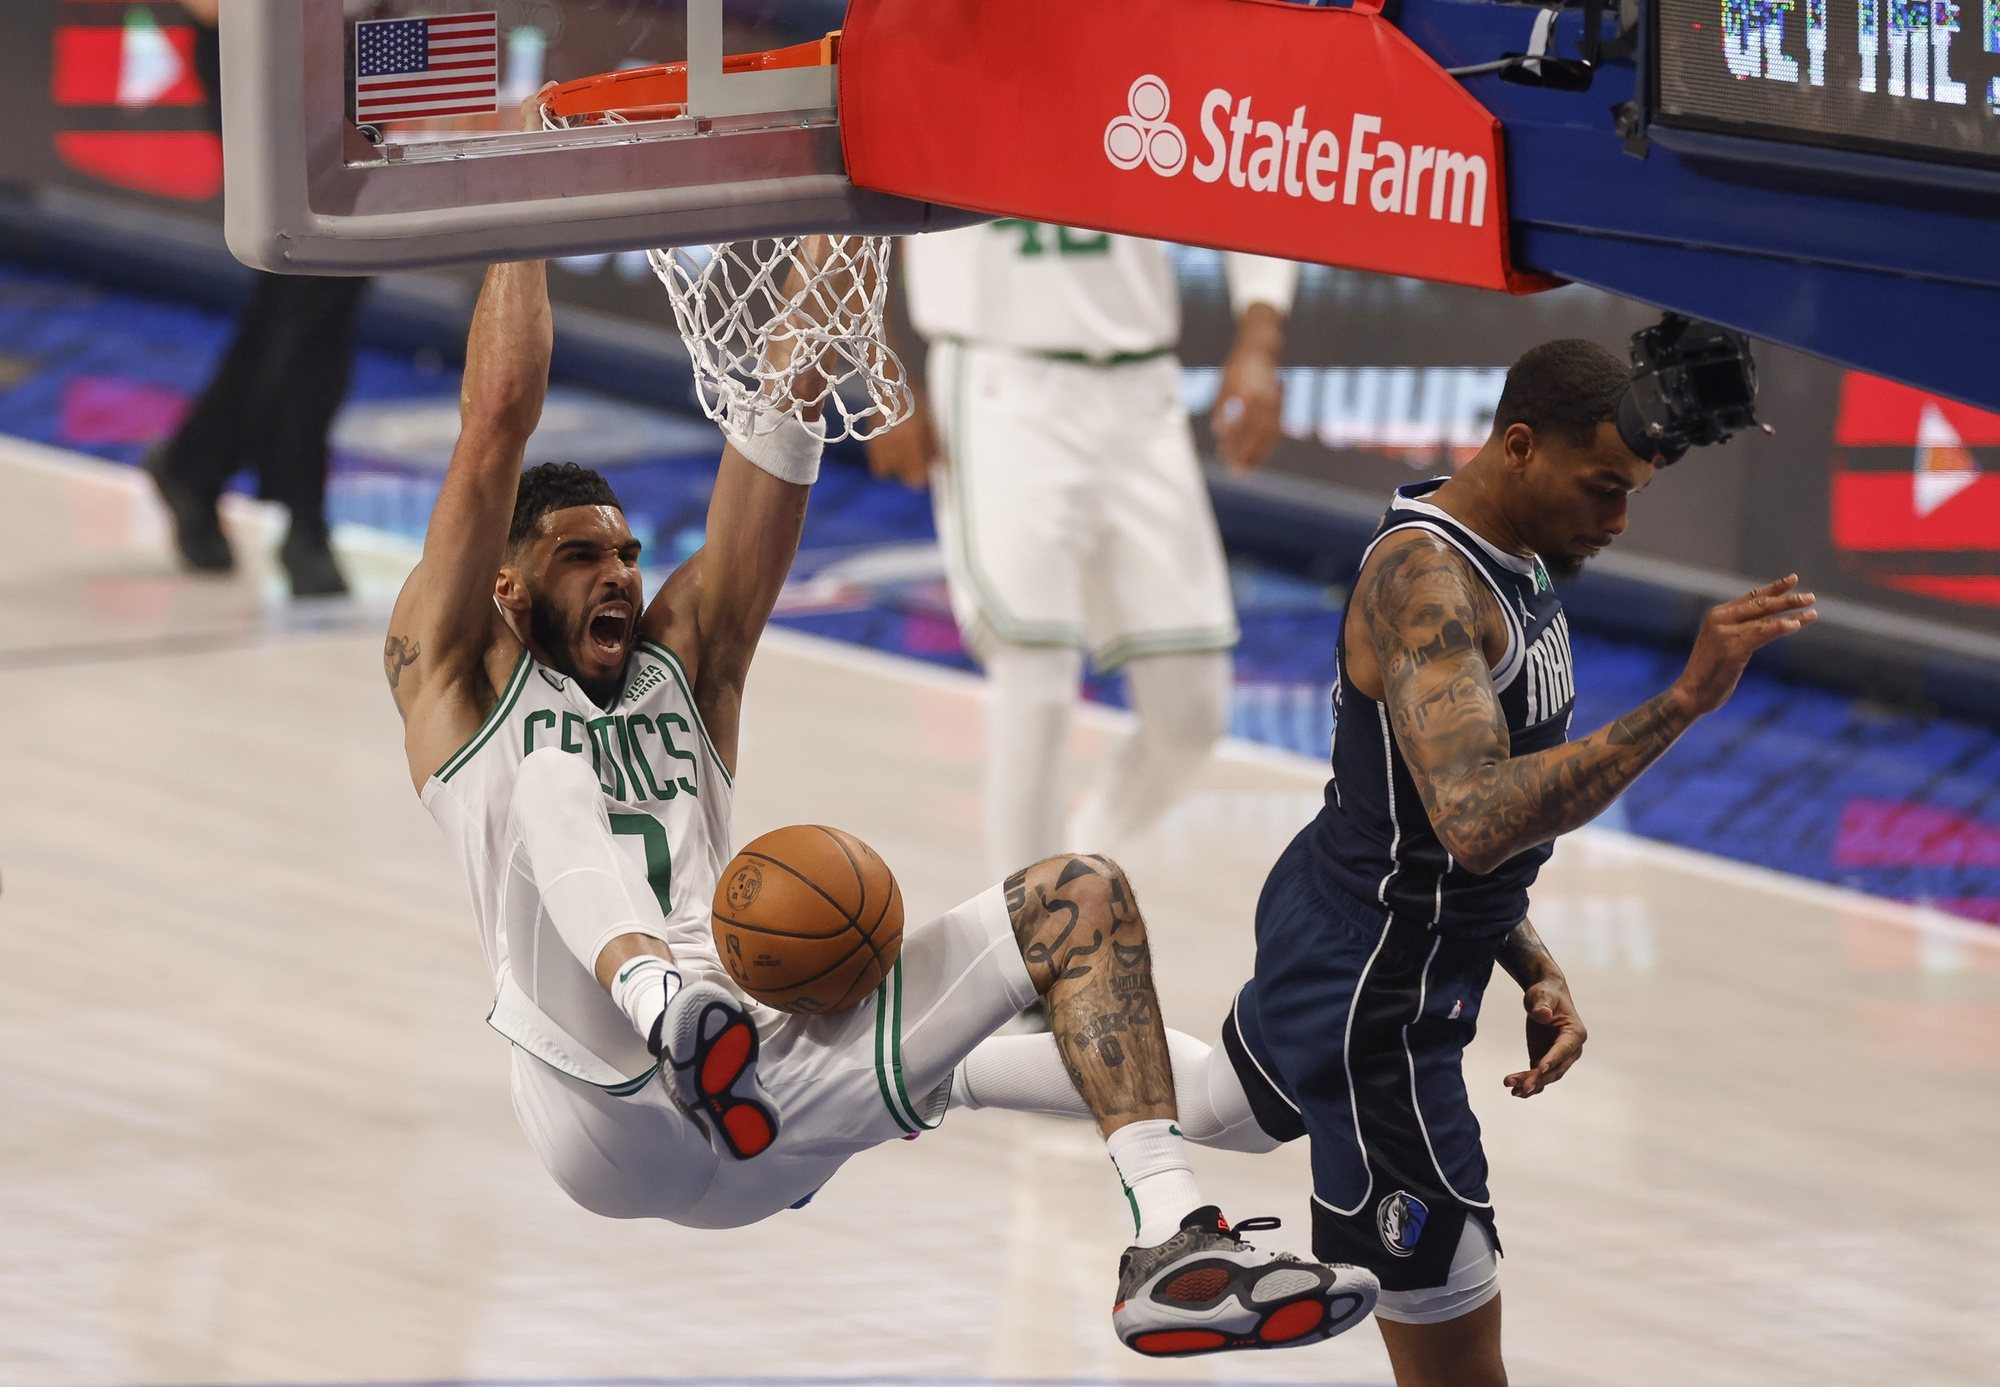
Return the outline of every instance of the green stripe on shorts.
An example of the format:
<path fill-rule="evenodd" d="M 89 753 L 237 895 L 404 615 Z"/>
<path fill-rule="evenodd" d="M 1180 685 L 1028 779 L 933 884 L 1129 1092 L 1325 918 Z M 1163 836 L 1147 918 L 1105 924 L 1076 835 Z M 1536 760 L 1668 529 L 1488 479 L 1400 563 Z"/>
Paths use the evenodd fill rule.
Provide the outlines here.
<path fill-rule="evenodd" d="M 886 1035 L 889 1022 L 890 980 L 886 979 L 878 988 L 875 1045 L 875 1066 L 879 1089 L 884 1103 L 893 1118 L 906 1134 L 914 1134 L 915 1130 L 898 1107 L 892 1092 L 885 1056 L 887 1048 Z M 900 962 L 892 968 L 892 976 L 900 980 Z"/>
<path fill-rule="evenodd" d="M 939 1123 L 925 1122 L 910 1098 L 904 1080 L 901 1050 L 902 1030 L 902 967 L 899 960 L 878 990 L 876 1032 L 876 1072 L 882 1097 L 892 1116 L 906 1134 L 933 1129 Z"/>

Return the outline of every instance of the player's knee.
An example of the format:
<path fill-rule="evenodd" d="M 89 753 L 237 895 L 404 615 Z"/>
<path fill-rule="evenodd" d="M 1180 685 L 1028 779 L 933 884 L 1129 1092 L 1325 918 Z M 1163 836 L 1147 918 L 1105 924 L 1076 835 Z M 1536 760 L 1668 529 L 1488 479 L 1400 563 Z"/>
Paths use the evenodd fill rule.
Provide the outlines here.
<path fill-rule="evenodd" d="M 1006 903 L 1017 937 L 1029 962 L 1050 964 L 1059 978 L 1081 950 L 1102 946 L 1106 938 L 1114 938 L 1128 949 L 1144 946 L 1145 929 L 1129 879 L 1116 861 L 1100 855 L 1070 854 L 1047 858 L 1011 875 L 1004 885 Z"/>
<path fill-rule="evenodd" d="M 1142 724 L 1143 733 L 1154 740 L 1163 751 L 1178 757 L 1197 758 L 1206 754 L 1227 730 L 1228 704 L 1224 698 L 1191 697 L 1169 709 L 1152 713 Z"/>
<path fill-rule="evenodd" d="M 583 757 L 554 747 L 544 747 L 528 753 L 519 767 L 513 794 L 517 800 L 526 799 L 541 808 L 552 810 L 574 809 L 579 812 L 587 812 L 596 805 L 600 792 L 598 777 Z"/>
<path fill-rule="evenodd" d="M 1055 724 L 1058 729 L 1063 728 L 1076 700 L 1081 672 L 1081 652 L 1069 648 L 1005 645 L 990 651 L 986 664 L 994 698 L 999 705 L 996 717 Z"/>
<path fill-rule="evenodd" d="M 1139 683 L 1144 685 L 1143 697 L 1134 697 L 1139 710 L 1141 735 L 1157 744 L 1162 751 L 1181 756 L 1198 757 L 1206 753 L 1227 731 L 1232 683 L 1228 656 L 1224 653 L 1160 658 L 1153 668 L 1134 672 L 1136 695 Z"/>
<path fill-rule="evenodd" d="M 1507 1387 L 1501 1350 L 1497 1248 L 1479 1220 L 1467 1218 L 1443 1285 L 1424 1289 L 1382 1292 L 1375 1312 L 1401 1383 L 1407 1378 L 1418 1387 L 1449 1383 L 1454 1387 Z"/>

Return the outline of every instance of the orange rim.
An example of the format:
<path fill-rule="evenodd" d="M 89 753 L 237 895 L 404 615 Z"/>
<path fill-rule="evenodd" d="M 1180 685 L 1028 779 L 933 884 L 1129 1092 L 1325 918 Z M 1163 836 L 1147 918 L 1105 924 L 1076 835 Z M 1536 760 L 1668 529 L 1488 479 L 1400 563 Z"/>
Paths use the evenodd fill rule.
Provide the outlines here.
<path fill-rule="evenodd" d="M 629 120 L 675 118 L 685 113 L 687 98 L 686 65 L 684 61 L 595 75 L 561 83 L 543 97 L 545 107 L 559 117 L 570 119 L 616 115 Z M 835 30 L 816 40 L 783 48 L 724 56 L 723 66 L 725 74 L 832 65 L 837 62 L 841 30 Z"/>

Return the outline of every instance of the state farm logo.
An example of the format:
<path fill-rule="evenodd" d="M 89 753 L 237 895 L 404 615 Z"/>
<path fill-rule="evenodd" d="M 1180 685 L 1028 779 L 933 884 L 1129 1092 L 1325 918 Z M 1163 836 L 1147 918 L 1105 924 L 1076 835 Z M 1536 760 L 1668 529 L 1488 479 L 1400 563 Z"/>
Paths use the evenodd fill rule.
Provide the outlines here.
<path fill-rule="evenodd" d="M 1105 152 L 1117 168 L 1130 170 L 1145 162 L 1158 175 L 1170 177 L 1178 173 L 1187 161 L 1187 144 L 1179 128 L 1166 120 L 1172 100 L 1163 79 L 1149 73 L 1135 80 L 1128 91 L 1127 114 L 1111 121 L 1105 131 Z"/>
<path fill-rule="evenodd" d="M 1295 106 L 1287 123 L 1254 117 L 1253 98 L 1216 87 L 1207 92 L 1199 109 L 1199 129 L 1207 151 L 1190 166 L 1195 179 L 1208 184 L 1223 182 L 1249 191 L 1356 207 L 1364 196 L 1375 213 L 1480 227 L 1485 223 L 1490 171 L 1484 155 L 1384 137 L 1382 116 L 1356 111 L 1344 135 L 1308 124 L 1306 105 Z M 1133 170 L 1144 164 L 1161 177 L 1173 177 L 1190 165 L 1188 140 L 1168 118 L 1172 98 L 1164 78 L 1146 73 L 1128 88 L 1126 113 L 1109 121 L 1104 136 L 1105 157 L 1119 170 Z"/>

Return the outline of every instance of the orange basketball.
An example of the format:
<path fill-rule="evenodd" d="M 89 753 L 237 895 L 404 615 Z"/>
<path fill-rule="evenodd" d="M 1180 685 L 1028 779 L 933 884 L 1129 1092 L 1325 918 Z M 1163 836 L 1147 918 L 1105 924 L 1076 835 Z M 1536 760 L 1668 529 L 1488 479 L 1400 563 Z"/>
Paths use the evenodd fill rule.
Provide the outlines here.
<path fill-rule="evenodd" d="M 744 847 L 724 868 L 713 900 L 712 933 L 722 961 L 737 985 L 753 999 L 783 1011 L 808 1015 L 834 1013 L 852 1007 L 880 984 L 900 954 L 904 909 L 898 885 L 883 860 L 867 845 L 845 831 L 820 825 L 797 825 L 767 832 Z"/>

